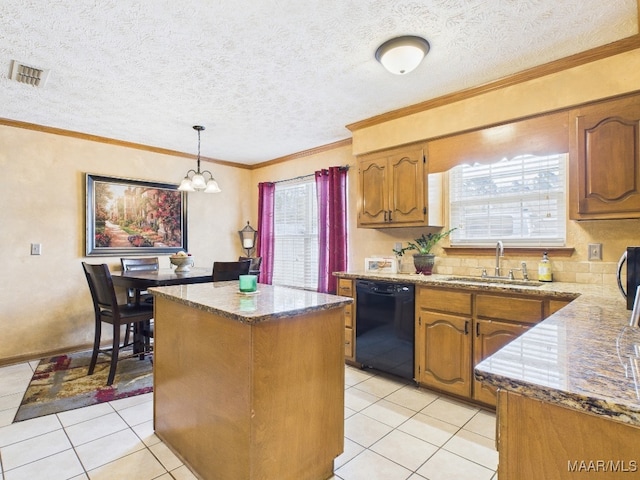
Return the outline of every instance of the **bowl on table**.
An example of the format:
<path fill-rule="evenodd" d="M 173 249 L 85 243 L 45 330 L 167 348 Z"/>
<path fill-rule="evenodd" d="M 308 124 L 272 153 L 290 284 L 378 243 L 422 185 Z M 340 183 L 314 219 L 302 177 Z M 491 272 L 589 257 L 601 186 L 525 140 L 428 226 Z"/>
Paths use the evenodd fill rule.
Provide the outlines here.
<path fill-rule="evenodd" d="M 192 265 L 193 267 L 193 257 L 184 255 L 171 255 L 169 258 L 171 264 L 176 266 L 175 273 L 182 273 L 189 272 Z"/>

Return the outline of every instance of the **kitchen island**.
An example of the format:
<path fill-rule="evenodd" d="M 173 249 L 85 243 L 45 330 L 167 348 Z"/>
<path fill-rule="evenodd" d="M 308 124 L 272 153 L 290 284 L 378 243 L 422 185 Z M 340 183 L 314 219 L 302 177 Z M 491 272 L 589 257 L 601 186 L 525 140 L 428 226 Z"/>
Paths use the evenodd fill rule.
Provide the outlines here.
<path fill-rule="evenodd" d="M 154 355 L 154 426 L 156 433 L 200 478 L 210 480 L 287 480 L 322 480 L 332 477 L 334 458 L 343 452 L 344 436 L 344 330 L 343 323 L 344 309 L 353 299 L 344 297 L 260 284 L 256 294 L 240 294 L 236 281 L 153 288 L 155 310 Z"/>

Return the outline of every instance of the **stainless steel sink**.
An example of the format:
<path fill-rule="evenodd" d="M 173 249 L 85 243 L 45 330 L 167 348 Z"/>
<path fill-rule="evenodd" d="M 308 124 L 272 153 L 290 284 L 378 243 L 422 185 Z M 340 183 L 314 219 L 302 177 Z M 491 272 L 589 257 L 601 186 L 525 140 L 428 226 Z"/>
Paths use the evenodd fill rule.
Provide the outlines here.
<path fill-rule="evenodd" d="M 517 279 L 513 279 L 498 277 L 484 277 L 462 276 L 453 276 L 445 279 L 446 281 L 465 282 L 463 283 L 484 285 L 489 284 L 500 284 L 522 286 L 539 287 L 543 284 L 537 281 Z"/>

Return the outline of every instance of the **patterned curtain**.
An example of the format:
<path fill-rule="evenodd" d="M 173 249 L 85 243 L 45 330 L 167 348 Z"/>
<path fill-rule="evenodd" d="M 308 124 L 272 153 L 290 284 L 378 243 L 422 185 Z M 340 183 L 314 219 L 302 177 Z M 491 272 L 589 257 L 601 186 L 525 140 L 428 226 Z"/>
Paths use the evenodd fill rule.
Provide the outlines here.
<path fill-rule="evenodd" d="M 273 272 L 274 230 L 274 214 L 275 184 L 269 182 L 259 183 L 258 228 L 257 251 L 257 256 L 262 257 L 262 261 L 259 279 L 259 283 L 272 284 Z"/>
<path fill-rule="evenodd" d="M 331 167 L 327 170 L 322 170 L 315 172 L 318 206 L 319 265 L 318 274 L 318 291 L 324 293 L 336 293 L 337 287 L 337 281 L 332 272 L 347 270 L 347 194 L 346 189 L 348 167 Z"/>

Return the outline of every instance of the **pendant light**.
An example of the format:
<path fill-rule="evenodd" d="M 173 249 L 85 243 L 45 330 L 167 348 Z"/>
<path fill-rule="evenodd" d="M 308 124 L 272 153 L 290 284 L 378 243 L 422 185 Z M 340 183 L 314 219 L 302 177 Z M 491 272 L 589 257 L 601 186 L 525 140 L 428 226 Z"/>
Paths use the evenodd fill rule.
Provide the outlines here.
<path fill-rule="evenodd" d="M 191 192 L 198 191 L 202 191 L 205 193 L 219 193 L 221 190 L 217 182 L 210 171 L 207 170 L 200 172 L 200 133 L 206 128 L 203 126 L 196 125 L 192 128 L 198 132 L 198 143 L 197 166 L 197 171 L 192 169 L 188 171 L 177 190 Z M 204 177 L 208 173 L 209 178 Z"/>
<path fill-rule="evenodd" d="M 403 75 L 411 72 L 418 66 L 429 51 L 430 47 L 429 43 L 424 38 L 416 36 L 402 36 L 385 41 L 377 50 L 374 57 L 390 72 L 397 75 Z"/>

